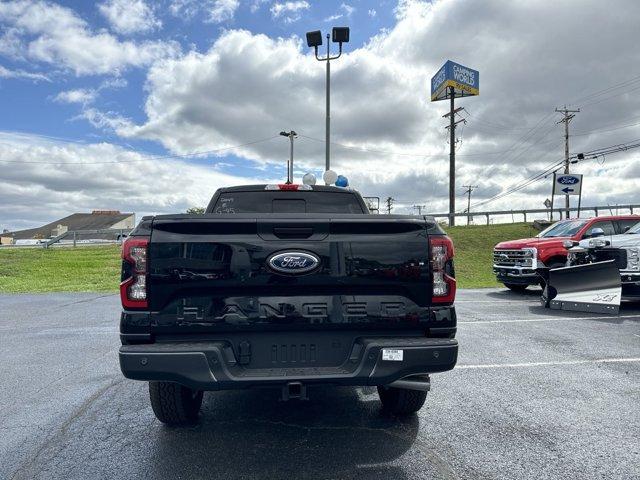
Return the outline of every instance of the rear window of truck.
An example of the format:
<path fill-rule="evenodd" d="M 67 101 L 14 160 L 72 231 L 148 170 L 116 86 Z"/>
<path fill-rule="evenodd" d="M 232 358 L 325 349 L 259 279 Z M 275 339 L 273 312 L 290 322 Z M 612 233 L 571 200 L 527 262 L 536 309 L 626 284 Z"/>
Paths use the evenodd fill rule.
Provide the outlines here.
<path fill-rule="evenodd" d="M 224 214 L 255 213 L 336 213 L 355 214 L 366 213 L 358 200 L 357 196 L 348 192 L 321 192 L 305 191 L 301 192 L 279 191 L 239 191 L 223 193 L 219 196 L 213 208 L 211 213 Z"/>

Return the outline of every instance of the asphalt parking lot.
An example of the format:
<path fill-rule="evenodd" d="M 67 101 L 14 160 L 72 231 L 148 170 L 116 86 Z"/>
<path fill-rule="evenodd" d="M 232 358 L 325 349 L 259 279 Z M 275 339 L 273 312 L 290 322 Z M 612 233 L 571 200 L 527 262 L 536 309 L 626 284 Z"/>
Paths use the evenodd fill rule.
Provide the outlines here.
<path fill-rule="evenodd" d="M 0 434 L 0 479 L 165 478 L 301 478 L 324 479 L 337 478 L 406 479 L 431 478 L 539 478 L 640 478 L 640 307 L 625 306 L 618 317 L 542 310 L 535 293 L 520 295 L 503 290 L 469 290 L 460 292 L 458 299 L 460 354 L 459 365 L 454 371 L 434 376 L 427 404 L 416 416 L 401 421 L 381 414 L 376 393 L 363 389 L 312 389 L 309 401 L 280 402 L 278 392 L 266 390 L 206 394 L 200 425 L 186 429 L 170 429 L 157 422 L 149 405 L 145 384 L 122 379 L 117 362 L 119 298 L 115 295 L 79 294 L 0 295 L 0 360 L 2 367 Z"/>

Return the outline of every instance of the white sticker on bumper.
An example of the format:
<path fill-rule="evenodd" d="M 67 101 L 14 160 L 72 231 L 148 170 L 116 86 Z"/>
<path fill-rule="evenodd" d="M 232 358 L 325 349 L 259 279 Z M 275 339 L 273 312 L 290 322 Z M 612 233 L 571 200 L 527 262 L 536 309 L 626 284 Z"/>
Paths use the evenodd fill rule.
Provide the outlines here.
<path fill-rule="evenodd" d="M 383 349 L 382 352 L 382 360 L 389 361 L 403 361 L 403 350 L 397 349 Z"/>

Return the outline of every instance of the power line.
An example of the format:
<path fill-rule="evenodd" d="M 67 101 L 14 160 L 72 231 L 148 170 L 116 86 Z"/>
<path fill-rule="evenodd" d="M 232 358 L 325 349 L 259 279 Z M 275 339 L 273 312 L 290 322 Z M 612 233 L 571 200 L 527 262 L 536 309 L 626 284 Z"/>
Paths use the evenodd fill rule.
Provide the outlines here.
<path fill-rule="evenodd" d="M 514 186 L 510 187 L 506 190 L 495 196 L 472 205 L 471 207 L 475 207 L 487 204 L 517 192 L 530 185 L 545 178 L 547 176 L 563 167 L 565 160 L 563 159 L 550 165 L 549 167 Z M 570 159 L 574 159 L 572 163 L 577 163 L 584 160 L 591 159 L 596 159 L 603 156 L 630 150 L 636 148 L 640 148 L 640 138 L 620 144 L 617 144 L 589 151 L 571 156 Z"/>
<path fill-rule="evenodd" d="M 583 108 L 591 106 L 611 99 L 614 97 L 619 96 L 618 92 L 614 93 L 616 94 L 606 97 L 581 105 L 581 108 Z M 623 93 L 628 93 L 633 92 L 640 89 L 640 86 L 637 86 L 637 87 L 627 90 Z"/>
<path fill-rule="evenodd" d="M 564 160 L 560 160 L 547 167 L 542 171 L 526 179 L 515 185 L 513 185 L 500 193 L 488 199 L 483 200 L 470 206 L 472 207 L 476 207 L 487 204 L 517 192 L 538 181 L 544 178 L 551 173 L 559 168 L 564 162 Z"/>
<path fill-rule="evenodd" d="M 581 102 L 595 98 L 599 96 L 605 95 L 615 90 L 626 87 L 632 84 L 640 81 L 640 75 L 626 80 L 617 84 L 612 85 L 603 89 L 584 96 L 578 98 L 574 100 L 567 105 L 572 106 L 577 106 L 579 102 Z M 583 107 L 586 105 L 581 105 L 579 106 Z"/>

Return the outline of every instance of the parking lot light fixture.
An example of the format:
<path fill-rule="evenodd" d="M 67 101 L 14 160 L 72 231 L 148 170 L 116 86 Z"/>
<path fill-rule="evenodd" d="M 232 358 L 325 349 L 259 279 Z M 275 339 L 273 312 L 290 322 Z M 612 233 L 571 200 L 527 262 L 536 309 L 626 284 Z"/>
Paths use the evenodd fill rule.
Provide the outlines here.
<path fill-rule="evenodd" d="M 314 48 L 314 52 L 316 60 L 326 62 L 326 114 L 325 137 L 325 171 L 330 171 L 330 61 L 339 58 L 342 53 L 342 45 L 349 42 L 350 31 L 348 27 L 333 27 L 331 35 L 326 34 L 327 44 L 327 53 L 325 58 L 318 55 L 318 47 L 322 45 L 323 40 L 321 31 L 315 31 L 307 32 L 306 36 L 308 46 Z M 332 57 L 330 50 L 330 40 L 339 44 L 339 50 L 338 55 Z"/>

